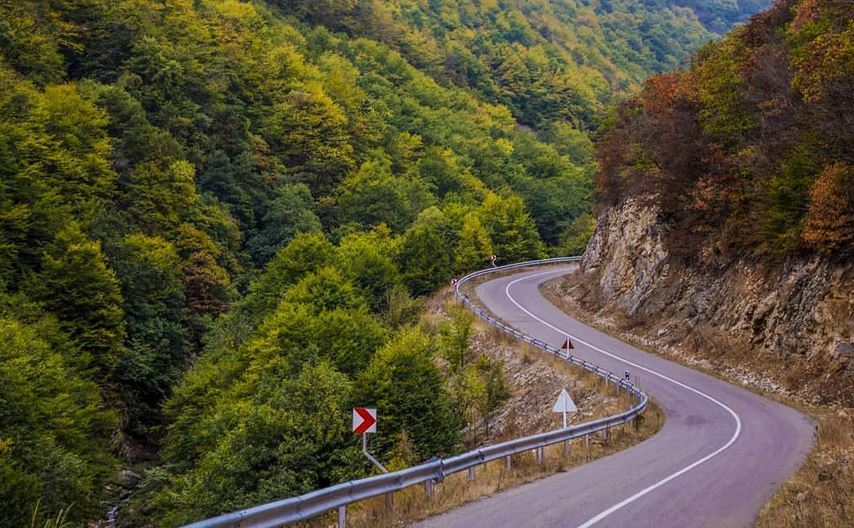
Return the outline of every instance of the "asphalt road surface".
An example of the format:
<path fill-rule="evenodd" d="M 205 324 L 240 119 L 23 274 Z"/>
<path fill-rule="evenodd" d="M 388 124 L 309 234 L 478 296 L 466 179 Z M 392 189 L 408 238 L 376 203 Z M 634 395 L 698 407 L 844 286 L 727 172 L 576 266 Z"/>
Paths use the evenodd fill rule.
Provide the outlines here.
<path fill-rule="evenodd" d="M 649 439 L 626 450 L 570 470 L 471 503 L 414 525 L 420 528 L 621 527 L 691 528 L 696 527 L 733 528 L 751 526 L 763 505 L 804 460 L 813 443 L 814 425 L 807 416 L 739 387 L 640 350 L 574 320 L 540 296 L 537 285 L 572 269 L 567 266 L 522 272 L 490 281 L 476 287 L 477 295 L 488 308 L 507 323 L 528 334 L 560 347 L 568 334 L 575 345 L 574 354 L 620 375 L 626 370 L 666 413 L 666 422 L 661 431 Z"/>

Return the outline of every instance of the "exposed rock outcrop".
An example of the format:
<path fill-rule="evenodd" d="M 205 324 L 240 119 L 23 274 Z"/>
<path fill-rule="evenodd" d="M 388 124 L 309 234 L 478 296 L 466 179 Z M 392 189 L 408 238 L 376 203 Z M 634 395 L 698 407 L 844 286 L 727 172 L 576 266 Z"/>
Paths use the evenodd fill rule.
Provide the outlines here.
<path fill-rule="evenodd" d="M 667 227 L 660 221 L 658 211 L 636 197 L 602 213 L 578 272 L 566 280 L 559 288 L 562 295 L 603 320 L 655 346 L 664 346 L 712 361 L 712 366 L 734 366 L 766 376 L 815 402 L 836 402 L 851 406 L 854 399 L 854 266 L 851 262 L 835 262 L 818 256 L 790 257 L 776 264 L 744 256 L 729 260 L 696 258 L 689 266 L 667 250 Z"/>

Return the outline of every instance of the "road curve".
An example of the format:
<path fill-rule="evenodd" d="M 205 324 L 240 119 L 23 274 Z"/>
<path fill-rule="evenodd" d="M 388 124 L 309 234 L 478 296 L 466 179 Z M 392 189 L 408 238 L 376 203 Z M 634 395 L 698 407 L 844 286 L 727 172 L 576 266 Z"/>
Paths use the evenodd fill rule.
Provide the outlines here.
<path fill-rule="evenodd" d="M 618 374 L 627 370 L 666 413 L 667 419 L 661 431 L 649 439 L 626 450 L 565 472 L 482 499 L 414 525 L 420 528 L 621 527 L 691 528 L 695 527 L 732 528 L 751 526 L 762 506 L 786 478 L 797 469 L 812 447 L 815 426 L 807 416 L 739 387 L 640 350 L 574 320 L 540 296 L 538 284 L 572 270 L 571 265 L 516 273 L 478 285 L 476 294 L 489 309 L 508 324 L 532 336 L 559 346 L 567 335 L 573 336 L 574 354 Z"/>

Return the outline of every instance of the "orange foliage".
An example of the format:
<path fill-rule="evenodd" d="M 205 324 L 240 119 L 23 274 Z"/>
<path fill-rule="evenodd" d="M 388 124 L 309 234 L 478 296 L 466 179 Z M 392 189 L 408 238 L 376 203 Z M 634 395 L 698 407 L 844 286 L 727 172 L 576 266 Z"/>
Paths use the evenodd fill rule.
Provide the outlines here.
<path fill-rule="evenodd" d="M 654 76 L 647 81 L 641 95 L 641 103 L 646 111 L 657 114 L 671 111 L 681 103 L 695 104 L 698 100 L 698 92 L 693 76 L 690 72 L 681 72 L 677 71 Z"/>
<path fill-rule="evenodd" d="M 182 270 L 184 275 L 185 291 L 187 306 L 194 312 L 198 314 L 207 314 L 215 317 L 228 309 L 229 305 L 228 299 L 229 277 L 227 271 L 220 266 L 216 259 L 220 256 L 220 251 L 209 235 L 190 225 L 184 224 L 179 227 L 179 234 L 177 242 L 179 253 L 183 261 Z"/>
<path fill-rule="evenodd" d="M 821 0 L 803 0 L 798 6 L 796 10 L 794 19 L 791 25 L 791 29 L 796 31 L 800 29 L 805 25 L 818 19 Z"/>
<path fill-rule="evenodd" d="M 807 244 L 826 252 L 851 252 L 854 247 L 854 179 L 854 167 L 843 162 L 838 162 L 824 167 L 812 187 L 808 212 L 805 221 L 802 237 Z"/>
<path fill-rule="evenodd" d="M 854 230 L 852 158 L 854 106 L 854 13 L 846 3 L 833 0 L 778 0 L 773 8 L 752 18 L 747 25 L 700 53 L 689 71 L 657 75 L 648 80 L 640 94 L 620 105 L 611 128 L 597 142 L 597 199 L 601 205 L 615 205 L 628 196 L 642 194 L 652 199 L 671 228 L 667 244 L 690 252 L 711 242 L 715 247 L 784 254 L 797 248 L 796 239 L 814 250 L 844 256 L 854 253 Z"/>
<path fill-rule="evenodd" d="M 793 84 L 801 91 L 806 102 L 815 102 L 830 97 L 837 97 L 842 96 L 850 99 L 854 96 L 850 82 L 854 75 L 854 20 L 849 20 L 848 24 L 844 31 L 823 33 L 809 43 L 803 50 L 803 57 L 796 62 L 796 75 Z"/>

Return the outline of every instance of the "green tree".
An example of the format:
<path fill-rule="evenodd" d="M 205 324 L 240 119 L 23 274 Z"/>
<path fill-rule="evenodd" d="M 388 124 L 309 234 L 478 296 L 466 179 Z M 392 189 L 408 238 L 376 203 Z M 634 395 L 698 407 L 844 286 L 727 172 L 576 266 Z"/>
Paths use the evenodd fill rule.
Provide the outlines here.
<path fill-rule="evenodd" d="M 296 283 L 311 272 L 332 263 L 334 255 L 334 246 L 323 233 L 312 232 L 310 233 L 298 233 L 288 244 L 277 253 L 267 266 L 265 272 L 250 289 L 249 300 L 258 302 L 264 299 L 263 304 L 271 309 L 281 296 L 284 289 L 291 285 Z"/>
<path fill-rule="evenodd" d="M 249 338 L 261 322 L 275 310 L 284 297 L 285 291 L 314 271 L 334 263 L 334 246 L 322 232 L 312 232 L 310 233 L 298 233 L 285 247 L 278 251 L 274 257 L 267 265 L 263 273 L 250 284 L 248 292 L 235 306 L 216 321 L 207 337 L 213 349 L 238 347 L 244 340 Z"/>
<path fill-rule="evenodd" d="M 493 247 L 489 235 L 475 214 L 469 213 L 464 217 L 462 226 L 459 231 L 459 242 L 455 253 L 454 268 L 456 273 L 461 274 L 475 270 L 486 266 L 493 252 Z"/>
<path fill-rule="evenodd" d="M 192 350 L 187 329 L 184 325 L 184 288 L 180 258 L 173 244 L 158 238 L 135 233 L 124 238 L 113 260 L 121 286 L 127 333 L 126 344 L 127 352 L 121 356 L 116 368 L 115 377 L 121 387 L 120 394 L 126 403 L 128 428 L 135 437 L 144 439 L 151 434 L 151 428 L 159 424 L 160 417 L 159 406 L 179 379 L 189 361 Z"/>
<path fill-rule="evenodd" d="M 542 244 L 533 220 L 527 211 L 523 202 L 519 196 L 511 196 L 503 198 L 491 193 L 484 201 L 480 211 L 481 220 L 491 239 L 495 253 L 501 261 L 507 263 L 538 258 L 542 255 Z"/>
<path fill-rule="evenodd" d="M 584 213 L 579 216 L 567 227 L 562 236 L 560 247 L 563 254 L 570 256 L 581 255 L 586 249 L 587 244 L 593 233 L 596 225 L 596 220 L 590 213 Z"/>
<path fill-rule="evenodd" d="M 797 146 L 788 156 L 768 183 L 765 216 L 766 222 L 764 228 L 766 238 L 775 250 L 785 252 L 796 248 L 801 241 L 799 236 L 802 220 L 807 212 L 810 196 L 810 190 L 819 168 L 815 145 L 806 144 Z"/>
<path fill-rule="evenodd" d="M 349 399 L 350 385 L 346 377 L 326 364 L 304 366 L 297 376 L 282 376 L 279 359 L 272 358 L 256 375 L 246 379 L 240 388 L 253 396 L 236 394 L 219 404 L 208 425 L 219 431 L 192 469 L 175 476 L 160 497 L 160 505 L 168 512 L 164 519 L 165 524 L 176 525 L 314 490 L 358 474 L 358 453 L 350 432 Z"/>
<path fill-rule="evenodd" d="M 360 309 L 352 310 L 335 309 L 318 314 L 305 328 L 307 343 L 318 348 L 318 355 L 327 360 L 337 370 L 346 374 L 352 378 L 368 366 L 375 352 L 387 341 L 388 333 L 386 329 L 375 317 Z"/>
<path fill-rule="evenodd" d="M 755 127 L 755 115 L 751 112 L 743 95 L 745 91 L 744 80 L 739 74 L 740 65 L 744 59 L 746 49 L 741 39 L 740 30 L 730 35 L 716 46 L 709 45 L 700 52 L 703 59 L 695 69 L 701 98 L 704 104 L 698 115 L 703 130 L 723 145 L 733 148 L 741 146 Z"/>
<path fill-rule="evenodd" d="M 342 238 L 336 250 L 335 263 L 344 275 L 349 278 L 367 300 L 372 311 L 378 313 L 388 308 L 388 292 L 402 281 L 395 262 L 399 245 L 397 237 L 392 237 L 387 228 L 382 226 L 367 233 L 353 233 Z"/>
<path fill-rule="evenodd" d="M 575 164 L 585 166 L 593 162 L 594 146 L 593 142 L 587 134 L 564 121 L 552 121 L 549 125 L 538 132 L 538 137 L 542 140 L 547 142 L 554 147 L 561 153 L 569 157 Z"/>
<path fill-rule="evenodd" d="M 397 437 L 405 431 L 412 440 L 418 459 L 423 460 L 433 455 L 445 455 L 455 452 L 459 441 L 459 418 L 454 412 L 439 369 L 434 365 L 433 350 L 429 337 L 414 328 L 400 331 L 389 343 L 376 354 L 368 368 L 357 377 L 354 388 L 353 400 L 356 405 L 376 406 L 383 423 L 382 433 L 373 439 L 375 448 L 381 453 L 389 453 L 393 447 Z"/>
<path fill-rule="evenodd" d="M 51 139 L 51 145 L 43 153 L 43 158 L 39 161 L 51 168 L 46 174 L 51 185 L 56 185 L 61 195 L 83 219 L 92 218 L 107 202 L 113 193 L 116 176 L 109 165 L 110 145 L 106 130 L 107 115 L 90 101 L 82 96 L 75 85 L 65 84 L 46 88 L 42 98 L 40 112 L 34 114 L 44 120 L 40 124 Z"/>
<path fill-rule="evenodd" d="M 195 184 L 195 169 L 188 161 L 176 161 L 163 168 L 159 162 L 151 162 L 137 165 L 128 177 L 124 184 L 126 188 L 120 204 L 135 224 L 150 233 L 173 235 L 182 221 L 189 220 L 198 207 L 199 200 Z"/>
<path fill-rule="evenodd" d="M 415 295 L 422 295 L 433 291 L 439 286 L 449 281 L 452 272 L 453 258 L 457 241 L 453 225 L 435 205 L 423 211 L 404 235 L 399 257 L 399 266 L 406 283 Z"/>
<path fill-rule="evenodd" d="M 416 323 L 422 312 L 424 307 L 424 299 L 420 298 L 413 298 L 407 287 L 402 283 L 391 288 L 386 294 L 386 310 L 384 315 L 384 319 L 387 325 L 394 329 L 396 329 Z"/>
<path fill-rule="evenodd" d="M 290 302 L 307 305 L 317 312 L 338 309 L 344 309 L 348 310 L 366 307 L 366 302 L 358 293 L 352 283 L 345 279 L 335 267 L 327 266 L 307 275 L 296 284 L 284 292 L 283 298 Z"/>
<path fill-rule="evenodd" d="M 290 91 L 285 97 L 284 102 L 274 106 L 272 114 L 267 118 L 265 136 L 273 149 L 282 154 L 282 160 L 288 171 L 307 184 L 319 195 L 328 195 L 354 165 L 352 147 L 349 143 L 346 130 L 347 118 L 339 106 L 316 85 L 305 85 L 303 89 Z"/>
<path fill-rule="evenodd" d="M 23 73 L 39 85 L 61 82 L 65 75 L 65 66 L 63 56 L 55 39 L 50 37 L 50 32 L 57 29 L 55 24 L 47 25 L 30 11 L 29 5 L 16 3 L 2 6 L 0 30 L 0 48 L 4 59 L 18 71 Z"/>
<path fill-rule="evenodd" d="M 486 434 L 490 434 L 490 420 L 494 412 L 512 395 L 506 383 L 501 362 L 492 360 L 485 356 L 481 356 L 466 372 L 466 376 L 478 380 L 473 384 L 477 389 L 474 400 L 472 403 L 481 421 L 483 421 Z"/>
<path fill-rule="evenodd" d="M 455 303 L 450 303 L 447 307 L 448 319 L 439 326 L 440 340 L 440 349 L 450 368 L 451 372 L 455 373 L 461 370 L 470 361 L 471 349 L 470 343 L 473 333 L 474 314 L 463 306 Z"/>
<path fill-rule="evenodd" d="M 307 232 L 320 231 L 322 227 L 319 219 L 314 212 L 314 203 L 309 188 L 303 184 L 286 184 L 277 189 L 277 196 L 269 205 L 267 211 L 262 220 L 258 232 L 247 243 L 247 247 L 256 263 L 263 266 L 280 249 L 288 243 L 298 232 Z"/>
<path fill-rule="evenodd" d="M 31 524 L 37 504 L 39 514 L 35 519 L 36 524 L 55 516 L 61 508 L 70 508 L 70 521 L 80 523 L 97 512 L 95 507 L 105 485 L 112 476 L 113 459 L 110 454 L 110 435 L 116 423 L 115 415 L 105 410 L 98 387 L 67 363 L 60 352 L 52 347 L 51 336 L 44 333 L 45 327 L 33 327 L 3 316 L 0 323 L 0 445 L 0 526 L 21 526 Z"/>
<path fill-rule="evenodd" d="M 339 188 L 337 202 L 340 223 L 354 223 L 360 226 L 371 227 L 384 224 L 396 232 L 400 232 L 410 225 L 418 212 L 429 203 L 430 194 L 416 181 L 395 177 L 391 174 L 390 162 L 373 160 L 363 163 L 358 171 L 343 182 Z"/>
<path fill-rule="evenodd" d="M 460 164 L 453 152 L 449 149 L 441 149 L 433 147 L 426 150 L 415 166 L 414 171 L 418 177 L 429 185 L 432 192 L 441 198 L 445 198 L 448 193 L 461 194 L 465 191 L 468 178 L 465 169 Z"/>
<path fill-rule="evenodd" d="M 63 328 L 93 359 L 93 366 L 102 380 L 110 376 L 124 350 L 125 326 L 120 285 L 113 270 L 109 268 L 107 260 L 101 249 L 101 244 L 88 238 L 74 222 L 58 232 L 55 239 L 47 248 L 42 259 L 42 270 L 29 278 L 27 290 L 61 321 Z"/>

